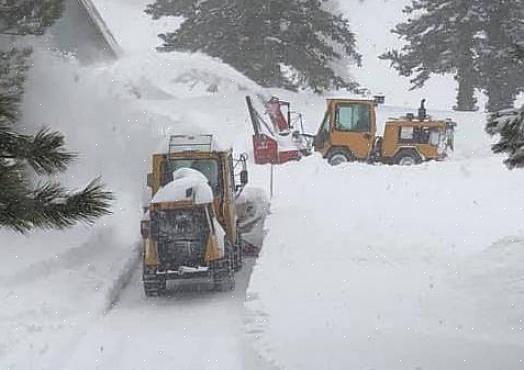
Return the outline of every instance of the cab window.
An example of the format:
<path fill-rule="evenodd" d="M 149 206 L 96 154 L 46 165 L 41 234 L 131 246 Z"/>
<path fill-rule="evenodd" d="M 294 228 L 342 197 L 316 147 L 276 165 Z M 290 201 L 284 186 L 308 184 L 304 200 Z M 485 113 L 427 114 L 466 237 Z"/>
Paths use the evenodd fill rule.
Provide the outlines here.
<path fill-rule="evenodd" d="M 369 105 L 363 104 L 346 104 L 342 105 L 338 105 L 336 111 L 336 127 L 338 131 L 361 132 L 367 132 L 371 131 L 371 124 L 370 109 Z"/>
<path fill-rule="evenodd" d="M 399 131 L 399 143 L 404 144 L 425 144 L 438 145 L 440 138 L 440 130 L 437 128 L 413 126 L 402 126 Z"/>
<path fill-rule="evenodd" d="M 173 172 L 181 168 L 189 168 L 197 170 L 206 176 L 215 196 L 219 196 L 222 195 L 222 191 L 221 176 L 222 170 L 217 160 L 211 159 L 174 159 L 170 161 L 164 161 L 162 167 L 164 175 L 162 177 L 161 185 L 164 186 L 168 183 L 173 180 Z"/>

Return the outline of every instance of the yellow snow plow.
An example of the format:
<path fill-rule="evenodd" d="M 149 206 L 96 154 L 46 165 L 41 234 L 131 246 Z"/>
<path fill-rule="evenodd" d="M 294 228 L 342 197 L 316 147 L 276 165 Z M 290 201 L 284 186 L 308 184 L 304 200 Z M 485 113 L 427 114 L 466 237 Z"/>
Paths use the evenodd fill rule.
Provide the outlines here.
<path fill-rule="evenodd" d="M 243 256 L 243 245 L 235 203 L 243 191 L 248 181 L 245 155 L 235 160 L 232 151 L 218 148 L 209 134 L 199 136 L 171 136 L 168 153 L 154 154 L 152 160 L 152 171 L 148 176 L 148 184 L 153 194 L 141 225 L 144 249 L 143 270 L 143 278 L 145 293 L 149 296 L 162 294 L 166 289 L 167 280 L 188 279 L 210 276 L 217 290 L 234 289 L 234 272 L 241 268 Z"/>
<path fill-rule="evenodd" d="M 314 149 L 323 155 L 331 165 L 337 165 L 345 162 L 357 160 L 402 165 L 412 165 L 431 160 L 442 160 L 446 158 L 449 149 L 453 150 L 453 142 L 455 123 L 450 120 L 436 120 L 426 114 L 425 101 L 423 99 L 417 116 L 409 112 L 405 117 L 390 119 L 385 123 L 384 136 L 377 136 L 376 101 L 372 100 L 344 99 L 328 99 L 327 104 L 327 109 L 322 123 L 314 141 Z"/>

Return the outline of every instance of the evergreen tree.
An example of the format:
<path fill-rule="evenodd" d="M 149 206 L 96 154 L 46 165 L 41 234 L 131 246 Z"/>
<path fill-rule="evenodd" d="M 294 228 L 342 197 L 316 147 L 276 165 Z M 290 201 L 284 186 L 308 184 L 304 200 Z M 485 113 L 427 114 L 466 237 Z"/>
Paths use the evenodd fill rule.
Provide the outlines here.
<path fill-rule="evenodd" d="M 516 96 L 524 87 L 524 79 L 522 66 L 515 62 L 515 45 L 524 38 L 524 3 L 520 0 L 502 0 L 498 1 L 482 0 L 483 19 L 482 32 L 478 53 L 482 84 L 489 98 L 487 109 L 491 112 L 512 108 Z"/>
<path fill-rule="evenodd" d="M 11 48 L 4 51 L 0 50 L 0 91 L 5 96 L 19 101 L 22 97 L 23 91 L 23 85 L 25 81 L 26 73 L 29 68 L 28 59 L 31 54 L 31 49 L 27 48 L 19 49 L 15 48 Z"/>
<path fill-rule="evenodd" d="M 340 63 L 347 63 L 348 58 L 360 64 L 361 56 L 355 51 L 355 37 L 351 31 L 347 19 L 326 9 L 326 1 L 312 0 L 203 0 L 198 2 L 187 0 L 158 0 L 145 10 L 156 19 L 165 16 L 183 16 L 185 20 L 177 31 L 160 35 L 164 45 L 159 49 L 167 52 L 175 50 L 206 53 L 211 56 L 218 57 L 261 85 L 267 87 L 282 87 L 290 89 L 310 87 L 317 92 L 331 88 L 353 88 L 357 86 L 347 74 L 340 73 Z"/>
<path fill-rule="evenodd" d="M 492 148 L 495 153 L 507 153 L 509 157 L 505 160 L 505 164 L 511 169 L 524 167 L 524 105 L 519 109 L 509 109 L 490 114 L 486 130 L 491 136 L 499 135 L 500 139 Z M 513 54 L 515 58 L 515 62 L 519 65 L 524 73 L 524 49 L 521 45 L 516 45 Z"/>
<path fill-rule="evenodd" d="M 400 51 L 394 50 L 384 54 L 381 58 L 391 60 L 393 66 L 404 76 L 416 75 L 412 81 L 415 88 L 420 87 L 430 78 L 431 74 L 442 74 L 453 73 L 459 84 L 456 110 L 473 110 L 475 106 L 474 92 L 476 88 L 485 90 L 489 99 L 487 110 L 494 111 L 512 107 L 516 95 L 524 88 L 524 78 L 516 66 L 511 53 L 514 44 L 523 38 L 524 1 L 518 0 L 413 0 L 413 4 L 404 10 L 413 17 L 406 22 L 398 25 L 393 32 L 398 33 L 407 43 Z"/>
<path fill-rule="evenodd" d="M 39 35 L 44 33 L 45 29 L 53 24 L 62 14 L 64 7 L 64 0 L 4 0 L 0 2 L 0 34 L 28 35 L 26 34 Z"/>
<path fill-rule="evenodd" d="M 97 181 L 93 181 L 83 190 L 76 192 L 67 192 L 60 184 L 45 182 L 35 186 L 31 182 L 32 174 L 27 170 L 32 169 L 36 174 L 49 175 L 64 171 L 74 156 L 64 150 L 64 138 L 60 133 L 42 129 L 34 135 L 21 135 L 12 128 L 17 116 L 17 108 L 14 99 L 0 95 L 0 189 L 0 227 L 8 227 L 22 232 L 35 228 L 64 228 L 70 226 L 79 221 L 90 222 L 96 218 L 109 213 L 109 203 L 112 197 Z"/>
<path fill-rule="evenodd" d="M 504 161 L 508 168 L 520 168 L 524 167 L 524 105 L 519 109 L 510 109 L 491 114 L 489 117 L 486 131 L 491 135 L 500 135 L 500 140 L 492 148 L 495 153 L 507 153 L 509 158 Z"/>
<path fill-rule="evenodd" d="M 454 74 L 458 84 L 458 89 L 456 110 L 467 111 L 477 110 L 474 93 L 479 84 L 478 77 L 478 66 L 474 57 L 478 42 L 475 36 L 480 26 L 481 12 L 476 0 L 413 0 L 412 5 L 405 8 L 404 12 L 411 16 L 409 20 L 396 26 L 393 32 L 407 42 L 400 51 L 394 49 L 384 54 L 379 58 L 390 60 L 393 67 L 398 70 L 400 75 L 408 77 L 415 75 L 411 81 L 414 89 L 422 87 L 432 74 Z"/>
<path fill-rule="evenodd" d="M 64 150 L 64 137 L 60 133 L 42 129 L 34 135 L 26 135 L 18 133 L 15 126 L 20 117 L 19 107 L 23 94 L 23 86 L 29 65 L 28 59 L 31 53 L 30 49 L 19 49 L 12 47 L 0 52 L 0 226 L 23 232 L 36 228 L 63 228 L 71 226 L 77 222 L 92 222 L 98 217 L 109 213 L 109 204 L 113 196 L 104 189 L 98 180 L 93 181 L 82 190 L 75 192 L 68 191 L 58 183 L 44 182 L 34 184 L 34 175 L 52 175 L 64 170 L 75 156 Z M 63 6 L 63 0 L 5 0 L 0 3 L 0 33 L 15 35 L 40 34 L 60 16 Z"/>

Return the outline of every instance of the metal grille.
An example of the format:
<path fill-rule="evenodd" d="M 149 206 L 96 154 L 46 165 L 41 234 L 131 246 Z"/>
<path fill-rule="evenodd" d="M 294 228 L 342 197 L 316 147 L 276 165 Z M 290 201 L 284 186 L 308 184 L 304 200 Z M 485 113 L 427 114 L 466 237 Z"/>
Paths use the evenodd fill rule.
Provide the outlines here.
<path fill-rule="evenodd" d="M 162 268 L 169 269 L 177 269 L 181 266 L 195 267 L 204 265 L 204 258 L 206 241 L 209 232 L 204 209 L 201 207 L 195 209 L 162 211 L 156 212 L 152 215 L 151 227 L 153 239 L 157 241 L 160 262 Z"/>

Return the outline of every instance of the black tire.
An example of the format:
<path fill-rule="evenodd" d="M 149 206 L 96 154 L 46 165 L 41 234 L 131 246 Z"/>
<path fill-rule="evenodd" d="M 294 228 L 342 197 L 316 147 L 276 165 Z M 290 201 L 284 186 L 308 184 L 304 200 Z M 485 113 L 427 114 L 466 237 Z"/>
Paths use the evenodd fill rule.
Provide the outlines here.
<path fill-rule="evenodd" d="M 330 150 L 327 155 L 326 157 L 329 164 L 333 166 L 337 166 L 343 163 L 349 162 L 354 160 L 354 158 L 352 154 L 347 150 L 342 148 L 335 148 L 331 150 Z"/>
<path fill-rule="evenodd" d="M 414 150 L 400 150 L 395 156 L 393 159 L 393 163 L 398 165 L 405 166 L 410 166 L 420 164 L 422 161 L 422 159 L 418 153 Z"/>
<path fill-rule="evenodd" d="M 230 291 L 235 288 L 235 278 L 234 274 L 235 272 L 234 259 L 235 261 L 234 252 L 232 249 L 230 244 L 226 244 L 226 254 L 225 258 L 219 261 L 213 262 L 211 266 L 212 272 L 212 277 L 215 290 L 221 292 Z"/>
<path fill-rule="evenodd" d="M 243 253 L 242 246 L 240 238 L 234 248 L 235 250 L 234 269 L 235 273 L 241 270 L 243 265 Z"/>
<path fill-rule="evenodd" d="M 155 274 L 151 271 L 147 271 L 144 268 L 143 280 L 144 292 L 147 297 L 154 297 L 164 295 L 166 291 L 167 284 L 167 280 Z"/>

